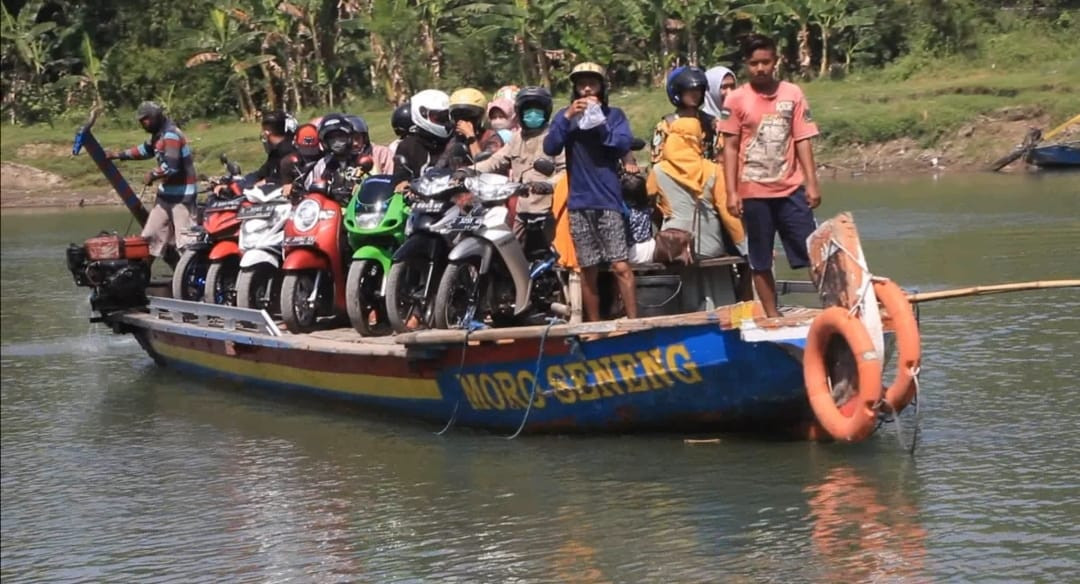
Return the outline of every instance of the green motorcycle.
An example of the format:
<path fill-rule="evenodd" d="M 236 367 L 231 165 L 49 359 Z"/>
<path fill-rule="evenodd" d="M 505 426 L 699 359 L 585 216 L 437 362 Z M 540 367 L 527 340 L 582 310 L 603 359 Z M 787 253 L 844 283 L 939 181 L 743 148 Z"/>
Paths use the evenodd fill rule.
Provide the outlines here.
<path fill-rule="evenodd" d="M 405 228 L 409 210 L 403 194 L 395 191 L 391 175 L 370 175 L 355 191 L 344 212 L 344 225 L 350 247 L 354 250 L 346 281 L 346 296 L 347 312 L 352 325 L 363 336 L 380 336 L 392 333 L 386 310 L 384 283 L 390 268 L 394 251 L 405 240 Z"/>

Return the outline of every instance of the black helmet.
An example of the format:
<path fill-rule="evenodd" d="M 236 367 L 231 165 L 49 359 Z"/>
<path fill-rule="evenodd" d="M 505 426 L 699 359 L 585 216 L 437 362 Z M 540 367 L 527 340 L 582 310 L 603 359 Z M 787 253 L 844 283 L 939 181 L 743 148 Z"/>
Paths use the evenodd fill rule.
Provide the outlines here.
<path fill-rule="evenodd" d="M 269 130 L 272 134 L 282 136 L 290 136 L 296 132 L 296 122 L 294 118 L 284 111 L 278 110 L 263 113 L 261 121 L 261 126 L 265 129 Z"/>
<path fill-rule="evenodd" d="M 668 76 L 666 88 L 669 100 L 675 107 L 682 107 L 682 93 L 688 90 L 701 88 L 704 94 L 708 92 L 708 81 L 705 72 L 698 68 L 684 66 L 676 69 Z"/>
<path fill-rule="evenodd" d="M 394 110 L 391 117 L 391 125 L 394 132 L 398 137 L 403 137 L 409 133 L 413 125 L 411 115 L 410 103 L 406 101 Z"/>
<path fill-rule="evenodd" d="M 338 113 L 332 113 L 322 118 L 319 125 L 318 133 L 320 142 L 325 143 L 327 135 L 333 132 L 344 132 L 351 137 L 354 131 L 352 125 L 345 115 Z"/>
<path fill-rule="evenodd" d="M 141 125 L 143 120 L 149 119 L 150 123 L 144 127 L 149 133 L 155 133 L 160 130 L 164 122 L 164 108 L 160 105 L 151 101 L 144 101 L 138 107 L 136 113 L 136 121 Z"/>
<path fill-rule="evenodd" d="M 553 107 L 553 99 L 551 94 L 546 88 L 537 86 L 529 86 L 520 90 L 515 100 L 515 112 L 519 120 L 520 120 L 527 105 L 533 105 L 542 109 L 545 113 L 545 119 L 550 118 Z"/>
<path fill-rule="evenodd" d="M 320 122 L 318 133 L 319 141 L 324 151 L 329 151 L 336 155 L 342 155 L 348 152 L 351 147 L 354 130 L 352 125 L 345 115 L 338 113 L 326 115 Z M 329 139 L 329 135 L 340 132 L 345 134 L 345 140 L 333 140 Z"/>

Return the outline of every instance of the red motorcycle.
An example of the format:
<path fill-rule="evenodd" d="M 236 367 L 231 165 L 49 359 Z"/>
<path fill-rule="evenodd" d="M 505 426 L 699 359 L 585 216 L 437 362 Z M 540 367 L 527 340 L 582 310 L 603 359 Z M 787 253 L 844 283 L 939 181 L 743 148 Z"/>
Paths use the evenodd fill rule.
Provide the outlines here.
<path fill-rule="evenodd" d="M 230 162 L 223 153 L 220 158 L 228 174 L 211 182 L 213 191 L 206 203 L 200 210 L 198 224 L 190 229 L 195 241 L 185 248 L 173 272 L 172 281 L 172 294 L 174 298 L 223 304 L 225 293 L 221 290 L 228 277 L 223 277 L 222 261 L 228 266 L 229 249 L 236 255 L 233 264 L 238 262 L 238 242 L 240 223 L 237 214 L 243 202 L 240 168 L 235 162 Z M 234 266 L 231 282 L 234 290 L 236 269 Z"/>
<path fill-rule="evenodd" d="M 318 320 L 323 317 L 343 317 L 346 313 L 346 257 L 351 261 L 342 218 L 342 203 L 323 185 L 317 185 L 309 190 L 295 207 L 285 226 L 283 274 L 280 302 L 281 315 L 289 331 L 296 333 L 309 332 L 315 329 Z"/>

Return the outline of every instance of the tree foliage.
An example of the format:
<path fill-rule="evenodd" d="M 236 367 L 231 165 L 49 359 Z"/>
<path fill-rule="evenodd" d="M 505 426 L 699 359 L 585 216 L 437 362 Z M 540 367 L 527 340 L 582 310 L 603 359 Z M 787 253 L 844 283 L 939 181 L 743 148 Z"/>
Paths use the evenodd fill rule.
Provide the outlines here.
<path fill-rule="evenodd" d="M 975 51 L 981 32 L 1018 19 L 1060 28 L 1077 27 L 1072 0 L 1023 0 L 980 2 L 969 0 L 503 0 L 189 0 L 180 3 L 155 0 L 4 0 L 2 17 L 3 113 L 12 121 L 46 121 L 63 110 L 95 104 L 128 109 L 147 97 L 162 100 L 180 117 L 232 115 L 250 119 L 266 108 L 334 108 L 344 100 L 374 97 L 394 104 L 421 88 L 539 84 L 565 90 L 566 73 L 575 62 L 592 59 L 608 66 L 613 80 L 621 85 L 657 85 L 674 65 L 737 65 L 740 38 L 755 30 L 776 36 L 781 46 L 784 74 L 806 78 L 843 74 L 855 68 L 880 67 L 901 58 L 933 58 Z"/>

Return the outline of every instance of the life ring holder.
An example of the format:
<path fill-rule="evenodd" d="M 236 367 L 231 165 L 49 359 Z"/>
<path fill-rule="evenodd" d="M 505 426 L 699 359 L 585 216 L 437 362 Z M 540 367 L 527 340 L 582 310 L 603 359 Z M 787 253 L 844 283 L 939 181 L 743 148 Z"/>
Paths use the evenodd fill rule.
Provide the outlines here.
<path fill-rule="evenodd" d="M 807 337 L 803 361 L 804 381 L 810 406 L 818 422 L 836 441 L 857 442 L 869 436 L 874 430 L 877 417 L 877 408 L 882 394 L 882 364 L 870 336 L 862 322 L 845 308 L 835 306 L 827 308 L 813 320 Z M 830 339 L 835 335 L 840 335 L 847 343 L 854 357 L 858 379 L 857 395 L 853 397 L 854 407 L 845 404 L 843 413 L 832 396 L 826 359 L 826 352 Z"/>
<path fill-rule="evenodd" d="M 884 390 L 883 400 L 895 415 L 901 412 L 915 397 L 917 389 L 917 378 L 921 365 L 921 341 L 918 323 L 911 305 L 902 289 L 894 282 L 886 278 L 875 277 L 873 281 L 874 291 L 878 300 L 886 309 L 896 335 L 897 357 L 897 372 L 893 383 Z"/>

